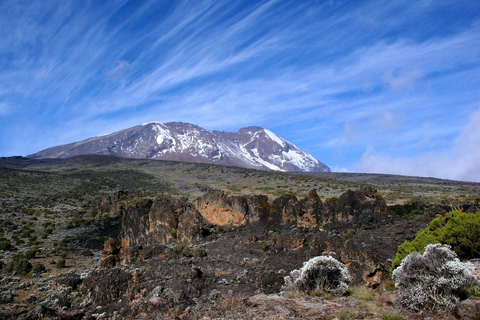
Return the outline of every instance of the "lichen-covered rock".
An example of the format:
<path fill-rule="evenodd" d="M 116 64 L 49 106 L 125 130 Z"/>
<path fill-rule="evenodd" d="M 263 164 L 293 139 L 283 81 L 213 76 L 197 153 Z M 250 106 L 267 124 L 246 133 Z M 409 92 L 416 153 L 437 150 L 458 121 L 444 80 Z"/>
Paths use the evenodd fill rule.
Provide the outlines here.
<path fill-rule="evenodd" d="M 50 319 L 73 320 L 78 320 L 85 319 L 85 312 L 82 310 L 71 310 L 65 311 L 47 307 L 43 305 L 40 305 L 35 308 L 27 313 L 21 314 L 23 315 L 18 316 L 18 320 L 35 320 Z"/>
<path fill-rule="evenodd" d="M 460 318 L 458 319 L 467 320 L 473 320 L 478 319 L 478 315 L 480 311 L 480 298 L 478 297 L 471 297 L 461 302 L 457 305 L 455 309 L 455 314 Z"/>
<path fill-rule="evenodd" d="M 349 190 L 342 194 L 337 201 L 327 200 L 324 204 L 320 220 L 323 226 L 332 226 L 337 228 L 342 227 L 374 227 L 386 220 L 392 220 L 392 217 L 387 215 L 388 209 L 385 201 L 381 196 L 377 194 L 376 190 L 371 188 L 365 188 L 367 189 L 355 191 Z"/>
<path fill-rule="evenodd" d="M 151 206 L 144 207 L 140 206 L 134 207 L 130 207 L 122 211 L 121 240 L 122 247 L 135 246 L 146 246 L 154 244 L 165 244 L 175 239 L 176 237 L 185 242 L 189 242 L 193 239 L 202 235 L 202 231 L 205 225 L 205 221 L 192 204 L 185 200 L 181 199 L 164 200 L 153 203 Z"/>
<path fill-rule="evenodd" d="M 70 272 L 68 273 L 59 275 L 53 279 L 53 283 L 56 285 L 61 285 L 65 286 L 70 287 L 74 290 L 76 289 L 78 285 L 82 282 L 82 280 L 79 274 Z"/>
<path fill-rule="evenodd" d="M 88 277 L 84 279 L 82 288 L 81 289 L 84 299 L 89 303 L 99 306 L 103 306 L 117 303 L 124 297 L 130 281 L 132 279 L 132 275 L 118 268 L 110 269 L 95 271 Z"/>
<path fill-rule="evenodd" d="M 6 288 L 0 288 L 0 304 L 7 304 L 13 302 L 14 299 L 17 294 L 13 291 Z"/>
<path fill-rule="evenodd" d="M 221 226 L 237 226 L 255 223 L 265 223 L 268 219 L 269 207 L 268 198 L 262 195 L 240 196 L 226 196 L 224 192 L 219 190 L 207 188 L 205 194 L 196 200 L 195 206 L 202 216 L 211 224 Z"/>
<path fill-rule="evenodd" d="M 101 260 L 100 264 L 100 268 L 104 269 L 107 268 L 111 268 L 115 266 L 120 260 L 119 254 L 121 249 L 121 244 L 113 239 L 111 238 L 105 242 Z"/>

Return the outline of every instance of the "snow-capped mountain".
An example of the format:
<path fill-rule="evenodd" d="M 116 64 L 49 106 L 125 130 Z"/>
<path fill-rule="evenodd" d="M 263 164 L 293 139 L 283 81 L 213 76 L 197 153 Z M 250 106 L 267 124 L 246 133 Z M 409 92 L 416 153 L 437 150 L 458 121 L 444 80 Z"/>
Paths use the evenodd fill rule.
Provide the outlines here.
<path fill-rule="evenodd" d="M 151 122 L 110 134 L 92 138 L 82 141 L 47 149 L 29 156 L 31 158 L 67 158 L 78 155 L 111 155 L 126 158 L 142 158 L 188 162 L 207 163 L 280 171 L 329 172 L 329 168 L 311 155 L 266 129 L 258 127 L 248 127 L 240 129 L 237 133 L 207 130 L 195 125 L 176 122 L 166 123 Z"/>

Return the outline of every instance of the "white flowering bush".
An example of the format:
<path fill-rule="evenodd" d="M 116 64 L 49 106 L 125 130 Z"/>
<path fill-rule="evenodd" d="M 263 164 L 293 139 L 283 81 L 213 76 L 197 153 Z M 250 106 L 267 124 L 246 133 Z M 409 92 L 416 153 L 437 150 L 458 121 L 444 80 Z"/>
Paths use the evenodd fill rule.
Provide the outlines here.
<path fill-rule="evenodd" d="M 284 278 L 285 282 L 287 288 L 293 288 L 305 293 L 310 294 L 314 292 L 319 292 L 339 294 L 344 294 L 348 287 L 350 281 L 350 277 L 347 269 L 343 263 L 330 256 L 317 256 L 304 263 L 303 267 L 292 271 L 289 275 Z"/>
<path fill-rule="evenodd" d="M 418 311 L 439 306 L 449 308 L 453 308 L 459 301 L 459 297 L 463 289 L 472 283 L 474 277 L 472 265 L 468 263 L 461 263 L 456 254 L 449 245 L 431 244 L 426 246 L 424 254 L 414 252 L 405 257 L 398 268 L 393 271 L 393 278 L 399 291 L 399 295 L 396 303 L 399 307 Z"/>

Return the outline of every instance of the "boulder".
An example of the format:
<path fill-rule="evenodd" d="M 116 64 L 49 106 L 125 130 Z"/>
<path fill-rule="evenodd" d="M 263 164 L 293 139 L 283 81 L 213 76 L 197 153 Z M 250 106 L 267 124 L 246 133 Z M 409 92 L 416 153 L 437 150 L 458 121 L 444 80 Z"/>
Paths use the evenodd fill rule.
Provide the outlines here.
<path fill-rule="evenodd" d="M 121 245 L 120 243 L 111 238 L 105 242 L 101 260 L 100 265 L 100 269 L 110 268 L 114 267 L 119 260 L 120 262 L 119 252 L 120 254 Z"/>
<path fill-rule="evenodd" d="M 465 320 L 471 320 L 478 319 L 478 315 L 480 311 L 480 297 L 471 297 L 461 302 L 457 305 L 455 309 L 455 313 L 460 319 Z"/>

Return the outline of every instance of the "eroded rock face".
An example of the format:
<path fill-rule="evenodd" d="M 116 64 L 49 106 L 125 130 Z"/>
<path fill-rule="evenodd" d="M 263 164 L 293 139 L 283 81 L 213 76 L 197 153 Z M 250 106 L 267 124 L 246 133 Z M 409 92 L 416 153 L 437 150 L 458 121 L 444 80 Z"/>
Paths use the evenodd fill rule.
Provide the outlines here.
<path fill-rule="evenodd" d="M 387 215 L 388 208 L 384 199 L 378 195 L 375 189 L 370 188 L 360 191 L 346 191 L 337 201 L 327 200 L 324 204 L 313 189 L 304 199 L 299 200 L 295 195 L 286 194 L 276 199 L 270 204 L 266 196 L 227 196 L 221 191 L 208 189 L 205 195 L 196 201 L 196 207 L 203 217 L 211 224 L 225 226 L 223 225 L 238 226 L 248 224 L 259 224 L 264 226 L 313 228 L 324 227 L 336 228 L 340 227 L 374 225 L 382 221 L 390 219 Z"/>
<path fill-rule="evenodd" d="M 142 206 L 130 207 L 122 211 L 121 242 L 122 247 L 157 244 L 164 244 L 175 238 L 175 237 L 184 242 L 190 242 L 191 240 L 201 236 L 202 229 L 205 225 L 204 219 L 191 203 L 181 199 L 164 200 L 153 203 L 151 206 Z"/>
<path fill-rule="evenodd" d="M 212 235 L 211 240 L 217 239 L 218 233 L 227 230 L 251 230 L 250 235 L 240 243 L 254 251 L 259 249 L 283 254 L 300 249 L 320 255 L 324 254 L 331 255 L 345 263 L 350 271 L 354 283 L 363 283 L 373 287 L 378 286 L 389 266 L 389 260 L 394 256 L 396 249 L 406 238 L 408 228 L 397 215 L 388 214 L 388 208 L 382 197 L 378 195 L 375 189 L 367 189 L 359 191 L 348 191 L 340 196 L 337 201 L 328 199 L 324 203 L 313 189 L 305 198 L 299 200 L 293 195 L 284 195 L 270 202 L 266 196 L 259 195 L 239 196 L 228 196 L 220 190 L 207 189 L 205 194 L 196 200 L 195 205 L 183 200 L 160 201 L 147 205 L 137 205 L 122 211 L 121 243 L 124 262 L 129 260 L 129 248 L 141 246 L 145 247 L 165 244 L 175 241 L 179 243 L 200 243 L 204 237 Z M 105 252 L 102 264 L 115 263 L 119 258 Z M 344 237 L 349 229 L 354 238 Z M 385 232 L 376 232 L 376 228 L 384 228 Z"/>
<path fill-rule="evenodd" d="M 226 196 L 223 191 L 212 189 L 207 189 L 205 194 L 201 197 L 197 199 L 195 204 L 197 209 L 205 220 L 214 225 L 223 226 L 238 226 L 250 223 L 265 223 L 268 219 L 269 207 L 268 198 L 262 195 L 240 196 Z"/>
<path fill-rule="evenodd" d="M 323 226 L 346 227 L 359 227 L 374 226 L 391 219 L 387 216 L 388 208 L 384 199 L 379 194 L 378 196 L 376 189 L 368 188 L 367 189 L 356 191 L 349 190 L 340 196 L 338 201 L 327 200 L 321 215 L 321 222 Z"/>
<path fill-rule="evenodd" d="M 115 266 L 119 261 L 120 260 L 119 255 L 121 247 L 121 244 L 113 239 L 110 239 L 105 242 L 104 247 L 100 264 L 100 268 L 104 269 L 107 268 L 111 268 Z"/>

